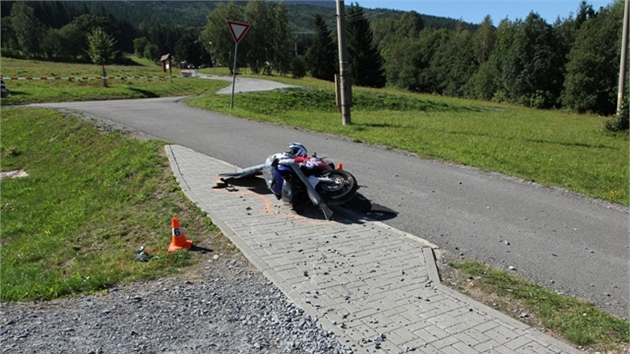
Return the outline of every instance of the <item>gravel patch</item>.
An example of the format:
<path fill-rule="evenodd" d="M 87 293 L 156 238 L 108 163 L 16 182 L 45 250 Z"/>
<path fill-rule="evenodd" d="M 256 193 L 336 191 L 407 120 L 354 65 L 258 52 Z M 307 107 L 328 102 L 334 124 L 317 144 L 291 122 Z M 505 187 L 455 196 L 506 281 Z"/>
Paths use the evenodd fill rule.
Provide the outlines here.
<path fill-rule="evenodd" d="M 5 303 L 0 306 L 0 352 L 7 353 L 228 353 L 353 353 L 350 348 L 339 343 L 333 334 L 322 329 L 321 325 L 293 303 L 275 286 L 238 254 L 232 257 L 207 260 L 175 277 L 126 285 L 110 289 L 104 295 L 91 295 L 44 302 Z"/>

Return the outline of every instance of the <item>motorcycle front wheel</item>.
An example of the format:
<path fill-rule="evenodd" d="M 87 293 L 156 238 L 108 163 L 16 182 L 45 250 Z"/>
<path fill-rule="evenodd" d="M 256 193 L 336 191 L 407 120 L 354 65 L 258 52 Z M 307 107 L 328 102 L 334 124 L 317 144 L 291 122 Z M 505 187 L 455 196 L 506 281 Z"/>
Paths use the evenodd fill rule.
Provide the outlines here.
<path fill-rule="evenodd" d="M 354 176 L 349 172 L 342 170 L 330 170 L 323 173 L 321 177 L 326 177 L 332 180 L 331 182 L 320 182 L 316 188 L 321 197 L 330 205 L 340 205 L 346 203 L 352 199 L 358 189 L 358 184 Z"/>

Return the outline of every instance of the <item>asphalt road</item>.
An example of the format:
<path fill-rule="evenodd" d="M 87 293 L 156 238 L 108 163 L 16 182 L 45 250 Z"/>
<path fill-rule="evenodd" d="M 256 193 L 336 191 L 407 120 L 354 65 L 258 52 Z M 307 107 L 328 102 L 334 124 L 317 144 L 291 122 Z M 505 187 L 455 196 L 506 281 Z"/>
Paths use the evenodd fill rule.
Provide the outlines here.
<path fill-rule="evenodd" d="M 269 154 L 284 151 L 289 142 L 300 141 L 312 152 L 336 162 L 343 162 L 345 169 L 353 173 L 361 186 L 359 193 L 378 208 L 394 211 L 381 215 L 384 223 L 424 239 L 464 257 L 482 260 L 494 266 L 508 269 L 549 288 L 586 299 L 614 314 L 629 318 L 630 266 L 629 214 L 627 208 L 602 202 L 556 189 L 552 189 L 467 167 L 418 158 L 402 152 L 350 141 L 346 139 L 270 124 L 263 124 L 189 107 L 178 98 L 42 104 L 36 105 L 82 111 L 97 117 L 107 119 L 242 167 L 261 164 Z"/>

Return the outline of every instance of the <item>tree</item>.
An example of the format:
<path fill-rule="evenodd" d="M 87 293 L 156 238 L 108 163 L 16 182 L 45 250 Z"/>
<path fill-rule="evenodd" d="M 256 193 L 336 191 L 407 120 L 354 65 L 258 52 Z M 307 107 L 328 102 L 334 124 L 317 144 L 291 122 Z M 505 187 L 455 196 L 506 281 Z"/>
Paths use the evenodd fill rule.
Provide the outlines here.
<path fill-rule="evenodd" d="M 44 29 L 43 25 L 35 15 L 33 8 L 28 3 L 20 1 L 12 5 L 10 18 L 11 18 L 12 33 L 15 37 L 17 48 L 14 48 L 21 51 L 25 57 L 30 58 L 38 57 L 41 54 L 40 49 L 40 39 L 44 33 Z"/>
<path fill-rule="evenodd" d="M 269 4 L 273 19 L 274 27 L 271 40 L 274 48 L 272 56 L 274 65 L 280 74 L 283 74 L 290 69 L 292 65 L 293 53 L 292 42 L 293 42 L 288 18 L 287 9 L 284 0 L 282 0 L 278 3 L 270 2 Z"/>
<path fill-rule="evenodd" d="M 134 48 L 134 54 L 139 57 L 143 57 L 144 55 L 144 51 L 146 47 L 149 43 L 148 39 L 145 37 L 141 37 L 133 40 Z"/>
<path fill-rule="evenodd" d="M 267 5 L 265 1 L 249 0 L 245 8 L 245 22 L 252 24 L 247 34 L 248 49 L 242 51 L 239 44 L 239 53 L 243 53 L 252 71 L 257 74 L 262 71 L 266 74 L 270 74 L 273 48 L 270 42 L 270 33 L 273 29 L 273 21 L 269 13 Z"/>
<path fill-rule="evenodd" d="M 488 14 L 484 19 L 480 26 L 475 32 L 473 37 L 475 56 L 477 61 L 480 65 L 486 62 L 489 58 L 494 48 L 496 37 L 496 30 L 493 24 L 490 16 Z"/>
<path fill-rule="evenodd" d="M 563 60 L 558 51 L 558 39 L 554 30 L 549 24 L 537 14 L 532 12 L 520 26 L 515 34 L 514 41 L 508 52 L 508 56 L 503 68 L 503 73 L 504 82 L 510 84 L 506 87 L 509 100 L 528 106 L 540 108 L 550 108 L 558 105 L 563 81 Z"/>
<path fill-rule="evenodd" d="M 386 51 L 398 42 L 407 39 L 418 39 L 425 26 L 424 22 L 420 15 L 413 10 L 402 15 L 400 19 L 396 19 L 392 17 L 387 17 L 378 19 L 372 22 L 371 26 L 373 33 L 374 42 L 381 51 Z"/>
<path fill-rule="evenodd" d="M 477 73 L 470 79 L 474 81 L 473 85 L 476 92 L 471 96 L 487 99 L 491 98 L 499 102 L 507 101 L 507 91 L 511 83 L 505 80 L 503 74 L 505 65 L 507 67 L 508 56 L 521 22 L 513 22 L 503 19 L 497 28 L 495 44 L 492 52 L 487 62 L 482 65 Z"/>
<path fill-rule="evenodd" d="M 208 15 L 206 25 L 200 35 L 201 42 L 209 53 L 214 53 L 215 60 L 222 65 L 232 67 L 234 50 L 235 45 L 227 24 L 227 20 L 241 21 L 245 21 L 243 8 L 234 4 L 233 2 L 227 3 L 220 3 L 217 8 Z M 246 37 L 239 45 L 239 53 L 243 52 L 247 53 L 247 46 L 245 42 Z M 239 55 L 237 65 L 242 66 L 246 62 L 243 55 Z"/>
<path fill-rule="evenodd" d="M 478 65 L 475 59 L 475 52 L 473 46 L 473 38 L 471 33 L 461 26 L 457 31 L 451 32 L 439 46 L 432 58 L 430 68 L 436 81 L 437 90 L 436 93 L 449 96 L 460 97 L 464 96 L 466 84 L 472 76 L 478 70 Z"/>
<path fill-rule="evenodd" d="M 421 40 L 405 38 L 397 42 L 392 43 L 387 46 L 385 62 L 386 75 L 388 84 L 411 91 L 418 92 L 419 88 L 418 77 L 421 68 L 417 65 L 418 57 L 422 55 L 421 48 Z"/>
<path fill-rule="evenodd" d="M 61 49 L 61 38 L 58 29 L 49 29 L 44 35 L 41 41 L 41 45 L 40 47 L 43 54 L 46 58 L 50 60 L 54 60 L 61 59 L 59 50 Z"/>
<path fill-rule="evenodd" d="M 143 57 L 151 60 L 155 62 L 158 61 L 160 55 L 160 51 L 157 45 L 152 43 L 148 43 L 150 44 L 147 44 L 145 48 L 144 47 Z"/>
<path fill-rule="evenodd" d="M 497 79 L 501 73 L 498 69 L 496 60 L 490 61 L 492 54 L 494 50 L 497 37 L 497 30 L 493 25 L 490 16 L 486 16 L 481 24 L 473 35 L 473 48 L 478 68 L 469 80 L 465 86 L 465 96 L 478 99 L 490 100 L 498 89 Z"/>
<path fill-rule="evenodd" d="M 421 16 L 416 11 L 410 11 L 403 14 L 398 22 L 396 32 L 396 36 L 395 40 L 403 38 L 418 38 L 420 34 L 425 27 L 424 21 Z"/>
<path fill-rule="evenodd" d="M 337 52 L 334 44 L 332 40 L 332 36 L 331 32 L 328 28 L 325 21 L 321 15 L 316 14 L 314 18 L 314 23 L 316 34 L 314 41 L 308 49 L 305 55 L 305 60 L 307 69 L 314 78 L 330 81 L 334 81 L 334 76 L 337 71 L 336 58 Z"/>
<path fill-rule="evenodd" d="M 475 72 L 466 85 L 466 96 L 476 99 L 487 100 L 492 100 L 499 91 L 498 78 L 501 76 L 495 61 L 489 60 L 482 64 L 476 72 Z"/>
<path fill-rule="evenodd" d="M 59 39 L 60 46 L 57 51 L 57 56 L 64 60 L 73 61 L 90 62 L 91 58 L 87 55 L 89 46 L 88 41 L 88 34 L 92 33 L 96 28 L 100 28 L 104 32 L 113 37 L 113 33 L 115 33 L 115 27 L 109 18 L 88 14 L 83 14 L 74 19 L 71 23 L 67 24 L 57 31 Z"/>
<path fill-rule="evenodd" d="M 179 40 L 175 46 L 175 56 L 178 61 L 185 61 L 193 64 L 197 66 L 202 64 L 203 58 L 202 46 L 198 39 L 198 35 L 195 30 L 196 29 L 191 28 L 182 35 Z"/>
<path fill-rule="evenodd" d="M 619 66 L 619 53 L 621 34 L 623 3 L 618 1 L 616 5 L 602 10 L 594 17 L 583 23 L 578 33 L 573 47 L 570 52 L 562 99 L 563 104 L 569 108 L 581 112 L 590 111 L 605 115 L 610 115 L 616 113 L 617 85 Z"/>
<path fill-rule="evenodd" d="M 385 50 L 392 42 L 397 26 L 398 22 L 395 18 L 390 16 L 377 19 L 372 21 L 371 26 L 373 33 L 373 38 L 378 47 L 381 51 Z"/>
<path fill-rule="evenodd" d="M 368 20 L 365 18 L 363 9 L 355 3 L 347 10 L 347 24 L 346 22 L 348 53 L 348 59 L 352 83 L 359 86 L 374 87 L 379 88 L 384 87 L 386 83 L 386 79 L 384 67 L 384 60 L 373 41 L 373 34 Z"/>
<path fill-rule="evenodd" d="M 87 42 L 85 29 L 80 27 L 78 23 L 72 22 L 57 30 L 51 30 L 54 32 L 53 37 L 58 37 L 58 47 L 54 48 L 54 56 L 60 60 L 69 61 L 73 61 L 82 60 L 85 55 L 85 49 L 87 48 L 86 41 Z"/>
<path fill-rule="evenodd" d="M 247 56 L 247 61 L 253 71 L 257 73 L 262 70 L 264 74 L 270 75 L 273 69 L 277 69 L 281 73 L 289 69 L 291 62 L 292 55 L 291 44 L 292 43 L 286 7 L 283 1 L 278 3 L 253 0 L 250 0 L 245 9 L 246 22 L 252 25 L 249 31 L 246 39 L 248 47 Z"/>
<path fill-rule="evenodd" d="M 88 44 L 89 46 L 87 52 L 89 56 L 94 64 L 101 65 L 102 69 L 103 85 L 107 88 L 107 77 L 105 67 L 105 65 L 110 63 L 116 56 L 117 52 L 115 48 L 116 44 L 116 40 L 101 28 L 97 26 L 88 36 Z"/>
<path fill-rule="evenodd" d="M 299 79 L 303 78 L 306 74 L 306 67 L 304 61 L 301 57 L 297 56 L 294 56 L 291 62 L 291 67 L 292 77 L 298 79 Z"/>

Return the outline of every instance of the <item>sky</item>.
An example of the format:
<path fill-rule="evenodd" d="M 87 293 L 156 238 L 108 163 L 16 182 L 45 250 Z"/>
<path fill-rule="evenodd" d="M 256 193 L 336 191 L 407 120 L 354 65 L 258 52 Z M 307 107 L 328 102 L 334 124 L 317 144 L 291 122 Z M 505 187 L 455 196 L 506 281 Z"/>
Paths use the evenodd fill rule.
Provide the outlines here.
<path fill-rule="evenodd" d="M 490 15 L 494 25 L 498 25 L 500 21 L 507 18 L 511 21 L 519 19 L 524 20 L 532 11 L 538 13 L 548 24 L 553 24 L 558 17 L 565 19 L 576 12 L 582 0 L 459 0 L 343 0 L 346 6 L 356 2 L 361 8 L 382 8 L 409 11 L 413 10 L 421 14 L 452 18 L 475 24 L 481 23 L 486 15 Z M 588 4 L 592 5 L 595 10 L 613 3 L 613 0 L 587 0 Z"/>

